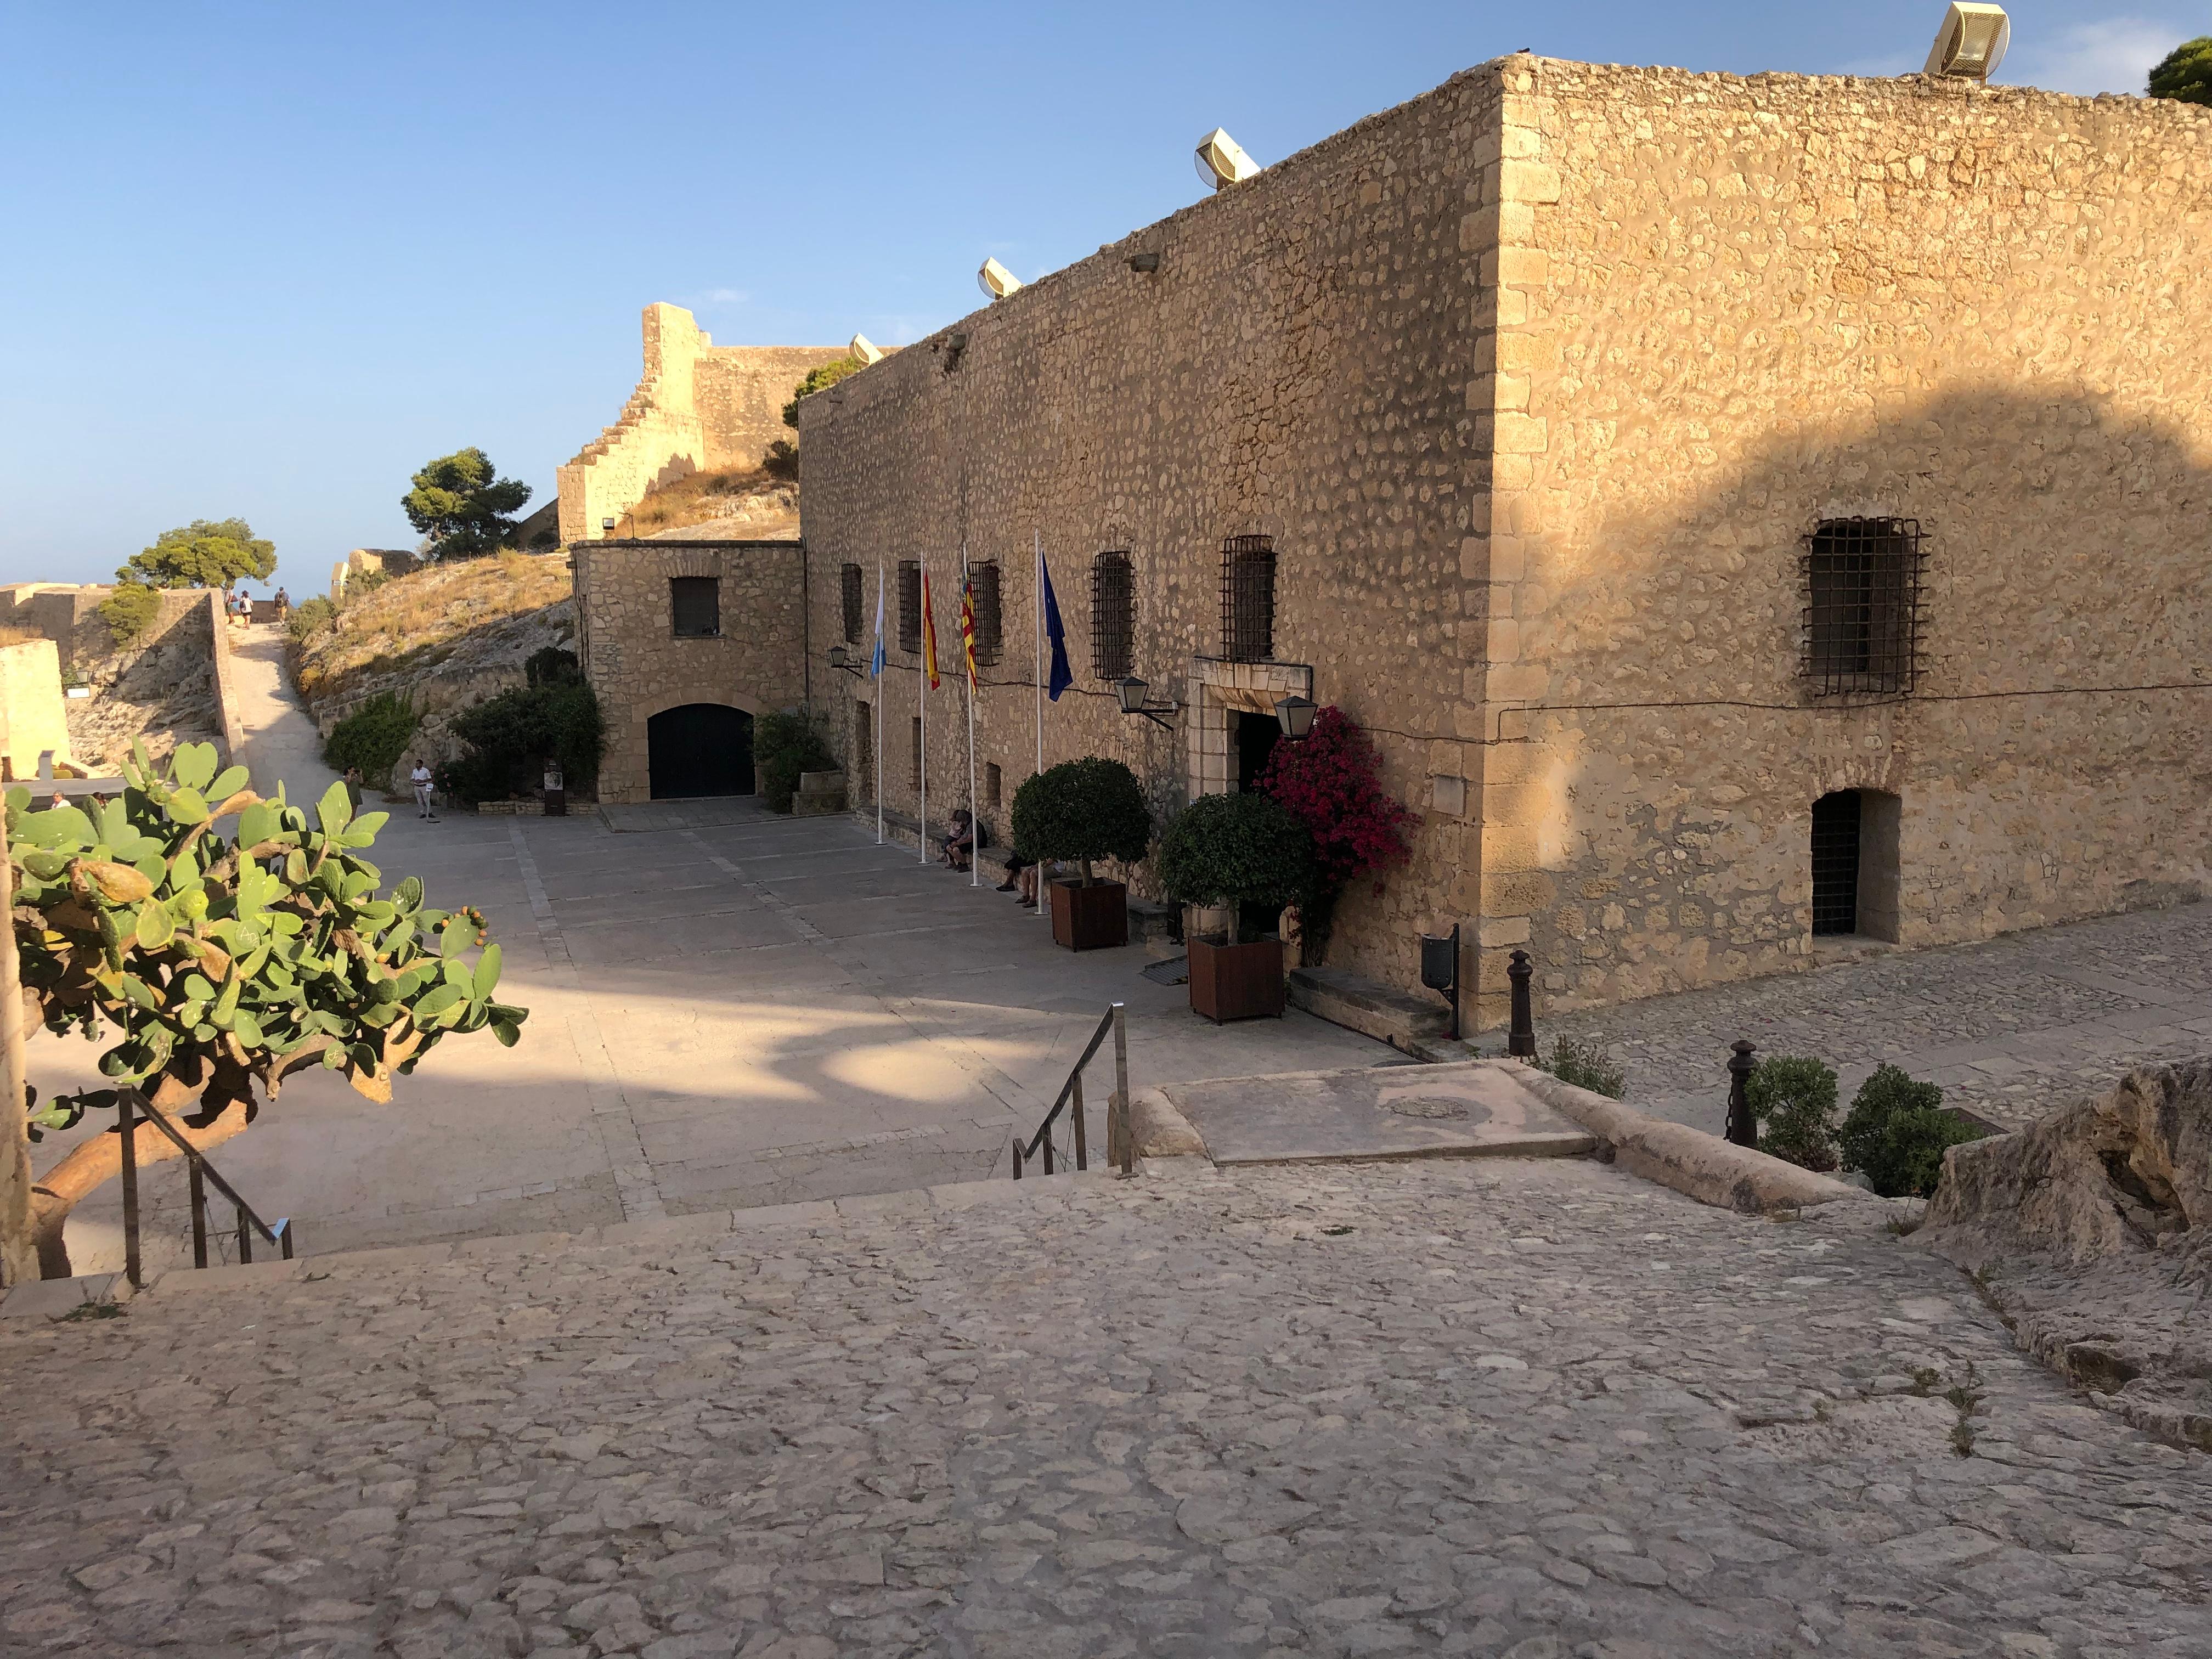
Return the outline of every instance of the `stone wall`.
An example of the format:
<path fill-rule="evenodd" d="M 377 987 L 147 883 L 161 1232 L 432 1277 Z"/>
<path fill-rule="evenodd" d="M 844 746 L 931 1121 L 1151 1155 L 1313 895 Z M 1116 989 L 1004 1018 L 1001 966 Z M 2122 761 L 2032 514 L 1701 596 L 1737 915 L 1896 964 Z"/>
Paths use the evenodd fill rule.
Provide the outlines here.
<path fill-rule="evenodd" d="M 603 538 L 605 519 L 619 518 L 653 488 L 697 471 L 757 467 L 771 441 L 791 434 L 781 423 L 781 409 L 810 369 L 844 355 L 841 348 L 714 346 L 689 311 L 656 302 L 643 313 L 643 374 L 617 422 L 557 472 L 560 538 L 564 544 Z"/>
<path fill-rule="evenodd" d="M 52 640 L 39 639 L 0 645 L 0 782 L 39 777 L 41 758 L 49 756 L 53 763 L 70 763 L 72 756 L 65 715 L 58 653 Z"/>
<path fill-rule="evenodd" d="M 977 773 L 999 768 L 1001 799 L 979 801 L 980 815 L 1003 837 L 1014 789 L 1036 768 L 1032 538 L 1041 534 L 1067 629 L 1077 684 L 1045 714 L 1045 763 L 1091 753 L 1124 759 L 1146 781 L 1161 819 L 1193 793 L 1234 787 L 1234 720 L 1295 689 L 1342 708 L 1376 735 L 1389 787 L 1419 812 L 1413 861 L 1345 895 L 1330 961 L 1406 984 L 1418 981 L 1418 936 L 1475 903 L 1455 885 L 1478 863 L 1472 825 L 1426 811 L 1431 743 L 1455 738 L 1469 616 L 1459 561 L 1480 456 L 1468 409 L 1478 259 L 1462 242 L 1467 187 L 1495 125 L 1496 76 L 1480 71 L 1354 127 L 1021 290 L 802 404 L 803 514 L 817 653 L 841 637 L 839 567 L 862 565 L 867 597 L 856 659 L 867 656 L 878 561 L 889 564 L 890 669 L 880 684 L 817 672 L 814 690 L 848 752 L 856 803 L 871 799 L 858 703 L 883 725 L 886 805 L 909 815 L 919 806 L 908 759 L 916 702 L 915 658 L 896 649 L 897 560 L 929 561 L 947 689 L 932 696 L 928 725 L 931 822 L 966 801 L 966 726 L 958 677 L 958 556 L 1000 563 L 1006 647 L 977 708 Z M 1135 673 L 1186 707 L 1175 731 L 1123 714 L 1091 663 L 1090 569 L 1102 550 L 1127 550 L 1134 568 Z M 1273 536 L 1278 560 L 1273 666 L 1220 663 L 1222 543 L 1254 533 Z M 1152 275 L 1126 263 L 1139 252 L 1160 256 Z"/>
<path fill-rule="evenodd" d="M 1602 1002 L 1809 964 L 1811 803 L 1835 788 L 1880 789 L 1898 798 L 1897 941 L 1935 944 L 2204 894 L 2211 833 L 2212 592 L 2201 505 L 2212 495 L 2212 368 L 2193 347 L 2212 304 L 2212 113 L 2185 105 L 1923 81 L 1702 75 L 1507 59 L 1501 152 L 1469 235 L 1496 246 L 1477 403 L 1498 452 L 1465 568 L 1489 592 L 1480 796 L 1485 1012 L 1496 1018 L 1504 952 L 1525 944 L 1552 1005 Z M 1820 520 L 1858 514 L 1918 520 L 1926 560 L 1919 681 L 1906 697 L 1814 698 L 1800 677 L 1803 540 Z"/>
<path fill-rule="evenodd" d="M 1030 545 L 1041 532 L 1067 620 L 1079 685 L 1046 716 L 1044 761 L 1091 752 L 1127 758 L 1163 805 L 1234 781 L 1232 721 L 1311 671 L 1312 693 L 1376 732 L 1393 791 L 1423 814 L 1413 865 L 1348 894 L 1332 960 L 1411 987 L 1418 933 L 1469 922 L 1480 1017 L 1503 1018 L 1509 952 L 1531 951 L 1547 1006 L 1586 1005 L 1810 965 L 1810 805 L 1837 787 L 1890 791 L 1900 860 L 1880 898 L 1902 945 L 1964 939 L 2207 891 L 2208 773 L 2207 386 L 2194 335 L 2206 311 L 2212 115 L 2190 106 L 1926 81 L 1711 76 L 1511 58 L 1480 68 L 1135 234 L 808 400 L 802 416 L 814 649 L 840 637 L 839 568 L 891 566 L 930 561 L 951 663 L 958 553 L 1002 562 L 1009 649 L 979 708 L 978 751 L 1011 791 L 1034 766 Z M 1824 518 L 1917 519 L 1927 561 L 1917 679 L 1909 696 L 1814 698 L 1802 677 L 1804 540 Z M 1175 734 L 1120 715 L 1087 670 L 1087 568 L 1104 548 L 1130 550 L 1137 579 L 1135 672 L 1184 704 Z M 1276 538 L 1279 666 L 1249 687 L 1217 655 L 1220 540 L 1249 532 Z M 910 813 L 914 659 L 894 649 L 884 684 L 815 678 L 866 799 L 863 703 L 884 735 L 884 800 Z M 932 704 L 933 818 L 963 798 L 965 727 L 952 694 Z"/>
<path fill-rule="evenodd" d="M 599 696 L 607 733 L 599 798 L 606 802 L 639 802 L 650 798 L 648 722 L 656 713 L 690 702 L 721 704 L 754 715 L 805 703 L 807 668 L 804 647 L 805 566 L 799 542 L 600 541 L 573 547 L 579 652 L 584 672 Z M 673 577 L 718 578 L 720 633 L 716 638 L 674 635 L 670 582 Z"/>
<path fill-rule="evenodd" d="M 0 586 L 0 626 L 33 629 L 55 644 L 59 673 L 89 695 L 67 700 L 65 708 L 77 762 L 99 772 L 118 765 L 133 736 L 143 736 L 156 757 L 184 741 L 228 741 L 235 725 L 235 711 L 226 702 L 228 624 L 219 589 L 162 589 L 155 618 L 131 645 L 119 649 L 97 608 L 112 590 L 110 586 L 27 583 Z"/>

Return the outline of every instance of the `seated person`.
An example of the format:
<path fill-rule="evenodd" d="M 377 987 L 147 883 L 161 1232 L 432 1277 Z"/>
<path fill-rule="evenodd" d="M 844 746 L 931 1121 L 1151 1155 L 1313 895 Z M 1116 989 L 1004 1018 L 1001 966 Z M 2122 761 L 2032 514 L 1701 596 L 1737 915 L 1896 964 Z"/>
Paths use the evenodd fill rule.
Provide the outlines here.
<path fill-rule="evenodd" d="M 1015 892 L 1023 890 L 1023 879 L 1024 872 L 1032 867 L 1030 861 L 1024 859 L 1017 849 L 1009 848 L 1006 860 L 1006 878 L 995 890 L 1001 892 Z"/>
<path fill-rule="evenodd" d="M 951 833 L 941 843 L 944 860 L 956 871 L 967 872 L 969 868 L 975 842 L 973 817 L 966 808 L 956 810 L 951 817 Z"/>

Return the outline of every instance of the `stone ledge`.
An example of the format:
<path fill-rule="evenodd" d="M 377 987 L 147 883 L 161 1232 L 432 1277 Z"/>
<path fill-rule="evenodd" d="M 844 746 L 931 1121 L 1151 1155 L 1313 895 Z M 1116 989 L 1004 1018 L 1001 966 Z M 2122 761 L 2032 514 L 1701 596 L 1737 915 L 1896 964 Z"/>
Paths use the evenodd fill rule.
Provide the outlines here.
<path fill-rule="evenodd" d="M 1410 1053 L 1419 1052 L 1419 1045 L 1449 1036 L 1452 1012 L 1440 997 L 1419 998 L 1346 971 L 1324 967 L 1302 967 L 1291 971 L 1285 993 L 1290 1004 L 1327 1021 L 1363 1033 Z"/>

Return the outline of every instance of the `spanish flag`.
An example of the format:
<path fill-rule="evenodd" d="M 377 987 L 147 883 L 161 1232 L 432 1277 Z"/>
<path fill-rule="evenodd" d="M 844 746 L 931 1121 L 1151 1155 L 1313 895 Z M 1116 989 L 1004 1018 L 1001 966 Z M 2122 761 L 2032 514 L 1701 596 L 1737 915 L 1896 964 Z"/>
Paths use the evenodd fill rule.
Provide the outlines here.
<path fill-rule="evenodd" d="M 971 577 L 963 581 L 961 611 L 961 625 L 967 674 L 972 695 L 980 690 L 980 679 L 975 655 L 975 623 L 973 580 Z"/>
<path fill-rule="evenodd" d="M 938 664 L 936 639 L 927 571 L 926 566 L 921 574 L 923 667 L 930 690 L 939 689 L 940 684 Z"/>

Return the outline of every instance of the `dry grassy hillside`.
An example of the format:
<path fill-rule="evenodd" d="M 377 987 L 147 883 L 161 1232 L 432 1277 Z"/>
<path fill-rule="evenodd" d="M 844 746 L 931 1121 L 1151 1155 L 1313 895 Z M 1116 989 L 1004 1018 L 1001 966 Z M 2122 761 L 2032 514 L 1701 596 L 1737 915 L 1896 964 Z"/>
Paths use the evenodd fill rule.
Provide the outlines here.
<path fill-rule="evenodd" d="M 798 486 L 757 470 L 741 471 L 695 472 L 654 489 L 617 522 L 617 535 L 649 537 L 674 536 L 713 540 L 786 539 L 799 535 Z"/>
<path fill-rule="evenodd" d="M 386 690 L 410 699 L 423 716 L 415 750 L 434 763 L 451 757 L 457 746 L 445 728 L 449 714 L 524 680 L 524 661 L 549 644 L 574 648 L 573 578 L 564 554 L 501 554 L 436 565 L 370 586 L 356 581 L 335 619 L 292 647 L 292 678 L 323 732 L 369 697 Z"/>

